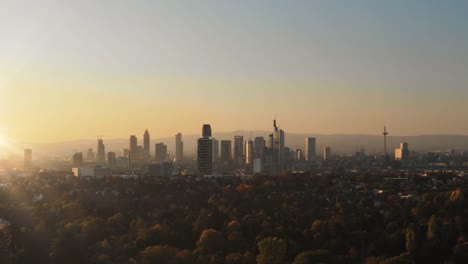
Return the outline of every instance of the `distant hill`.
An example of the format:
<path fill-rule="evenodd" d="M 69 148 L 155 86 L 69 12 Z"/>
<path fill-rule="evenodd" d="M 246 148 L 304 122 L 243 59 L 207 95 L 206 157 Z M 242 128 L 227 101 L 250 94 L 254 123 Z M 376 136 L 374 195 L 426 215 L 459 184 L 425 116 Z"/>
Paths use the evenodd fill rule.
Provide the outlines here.
<path fill-rule="evenodd" d="M 295 134 L 286 132 L 286 145 L 292 149 L 304 149 L 304 142 L 306 136 L 316 137 L 317 143 L 317 153 L 320 153 L 324 146 L 330 146 L 333 153 L 348 154 L 353 153 L 359 148 L 364 147 L 368 153 L 379 153 L 383 152 L 383 136 L 377 135 L 342 135 L 338 134 L 330 135 L 308 134 Z M 454 149 L 459 151 L 468 150 L 468 136 L 458 135 L 422 135 L 418 136 L 388 136 L 387 141 L 388 151 L 391 152 L 398 147 L 400 142 L 408 142 L 410 150 L 423 151 L 433 151 Z M 90 147 L 96 152 L 96 140 L 77 140 L 72 141 L 43 144 L 36 144 L 32 146 L 35 153 L 44 154 L 57 154 L 63 156 L 67 156 L 79 151 L 86 152 Z M 258 136 L 262 136 L 266 139 L 271 132 L 265 131 L 235 131 L 233 132 L 222 132 L 214 133 L 213 137 L 219 140 L 233 140 L 235 135 L 240 135 L 244 136 L 244 140 L 251 138 L 253 139 Z M 106 146 L 106 152 L 110 151 L 114 151 L 120 154 L 123 148 L 128 148 L 128 139 L 103 139 Z M 196 141 L 201 135 L 183 135 L 184 147 L 184 154 L 194 156 L 196 148 Z M 173 156 L 175 149 L 175 137 L 167 137 L 163 138 L 151 138 L 151 152 L 154 153 L 154 143 L 163 142 L 168 145 L 168 152 Z M 138 144 L 142 145 L 142 135 L 138 139 Z"/>

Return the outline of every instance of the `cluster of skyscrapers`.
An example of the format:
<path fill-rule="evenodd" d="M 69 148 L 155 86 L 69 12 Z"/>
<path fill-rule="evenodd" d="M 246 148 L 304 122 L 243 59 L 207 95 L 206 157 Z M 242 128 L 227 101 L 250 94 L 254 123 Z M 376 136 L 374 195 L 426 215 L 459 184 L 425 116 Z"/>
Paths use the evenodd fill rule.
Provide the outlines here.
<path fill-rule="evenodd" d="M 281 174 L 285 170 L 293 168 L 293 164 L 303 163 L 308 165 L 313 163 L 317 160 L 316 137 L 305 137 L 304 149 L 291 149 L 285 145 L 285 131 L 279 128 L 276 119 L 273 122 L 273 130 L 266 140 L 263 136 L 252 139 L 244 140 L 244 136 L 240 135 L 234 136 L 233 140 L 218 140 L 212 137 L 212 130 L 210 124 L 204 124 L 202 128 L 202 136 L 197 140 L 196 157 L 196 171 L 201 175 L 212 175 L 216 174 L 225 175 L 238 174 L 267 173 L 273 175 Z M 108 152 L 106 158 L 104 141 L 102 137 L 98 137 L 96 154 L 90 148 L 87 155 L 88 161 L 94 161 L 94 165 L 105 165 L 109 168 L 124 169 L 138 169 L 147 168 L 151 175 L 162 176 L 171 175 L 174 162 L 179 165 L 184 162 L 184 145 L 181 132 L 175 135 L 175 156 L 169 157 L 167 145 L 162 142 L 154 144 L 154 156 L 151 155 L 150 144 L 150 135 L 147 129 L 143 136 L 143 145 L 138 145 L 138 138 L 134 135 L 130 135 L 128 148 L 123 149 L 121 154 L 118 158 L 115 152 Z M 409 156 L 408 143 L 401 143 L 400 148 L 395 149 L 395 160 L 406 160 Z M 73 166 L 78 167 L 83 166 L 83 153 L 79 152 L 73 155 Z M 31 150 L 25 150 L 25 168 L 31 168 Z M 323 148 L 323 161 L 329 160 L 331 156 L 331 148 L 327 146 Z M 386 144 L 387 131 L 385 126 L 384 131 L 384 149 L 386 160 L 388 160 Z"/>
<path fill-rule="evenodd" d="M 257 137 L 253 140 L 250 138 L 245 141 L 243 135 L 236 135 L 233 140 L 221 140 L 220 145 L 221 148 L 219 152 L 219 141 L 211 137 L 211 126 L 208 124 L 203 125 L 202 133 L 202 137 L 198 139 L 197 152 L 197 161 L 198 171 L 200 175 L 213 175 L 214 170 L 220 174 L 229 174 L 236 170 L 239 173 L 258 173 L 267 172 L 273 175 L 279 174 L 286 169 L 290 168 L 291 162 L 297 160 L 304 160 L 304 156 L 302 150 L 298 149 L 294 151 L 285 146 L 285 132 L 277 126 L 276 120 L 273 121 L 273 132 L 268 135 L 268 140 L 262 137 Z M 305 161 L 315 161 L 316 157 L 316 140 L 312 137 L 307 137 L 305 141 L 305 148 L 306 150 Z M 329 158 L 332 149 L 328 148 L 327 153 Z"/>

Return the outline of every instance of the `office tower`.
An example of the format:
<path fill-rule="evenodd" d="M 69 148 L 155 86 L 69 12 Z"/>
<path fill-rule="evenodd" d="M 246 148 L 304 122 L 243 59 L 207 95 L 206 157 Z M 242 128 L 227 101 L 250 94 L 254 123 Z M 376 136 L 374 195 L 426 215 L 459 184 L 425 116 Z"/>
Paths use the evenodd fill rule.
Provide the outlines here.
<path fill-rule="evenodd" d="M 254 159 L 263 159 L 265 154 L 265 145 L 266 143 L 264 138 L 262 137 L 256 137 L 254 140 Z"/>
<path fill-rule="evenodd" d="M 202 130 L 202 137 L 208 137 L 208 138 L 212 136 L 211 126 L 208 124 L 204 124 Z"/>
<path fill-rule="evenodd" d="M 302 150 L 300 149 L 296 149 L 296 160 L 299 161 L 303 161 L 304 159 L 304 154 Z"/>
<path fill-rule="evenodd" d="M 99 137 L 97 141 L 97 149 L 96 162 L 99 163 L 103 163 L 105 160 L 105 145 L 104 145 L 102 137 Z"/>
<path fill-rule="evenodd" d="M 122 151 L 122 155 L 121 156 L 123 157 L 127 157 L 128 159 L 130 150 L 129 148 L 124 148 Z"/>
<path fill-rule="evenodd" d="M 274 139 L 272 138 L 274 138 L 273 134 L 269 134 L 268 139 L 268 143 L 267 141 L 268 145 L 267 143 L 267 148 L 271 150 L 273 149 L 273 146 L 274 142 L 273 144 Z"/>
<path fill-rule="evenodd" d="M 129 139 L 129 167 L 132 168 L 134 164 L 136 164 L 138 163 L 139 155 L 138 151 L 137 138 L 135 135 L 131 135 Z"/>
<path fill-rule="evenodd" d="M 179 132 L 176 136 L 176 145 L 175 143 L 176 149 L 176 154 L 175 161 L 178 162 L 182 162 L 183 160 L 183 147 L 182 134 L 180 133 Z"/>
<path fill-rule="evenodd" d="M 129 141 L 129 146 L 130 152 L 131 152 L 135 153 L 137 148 L 137 137 L 135 135 L 131 135 Z"/>
<path fill-rule="evenodd" d="M 246 161 L 245 159 L 246 164 L 252 166 L 253 164 L 254 157 L 253 142 L 250 138 L 249 140 L 245 142 L 245 153 Z"/>
<path fill-rule="evenodd" d="M 73 166 L 75 167 L 79 167 L 83 165 L 83 153 L 79 152 L 78 153 L 74 153 L 73 158 Z"/>
<path fill-rule="evenodd" d="M 163 142 L 155 144 L 155 159 L 156 163 L 160 163 L 164 162 L 167 158 L 167 144 L 166 146 Z"/>
<path fill-rule="evenodd" d="M 237 168 L 241 168 L 243 166 L 244 160 L 244 150 L 243 146 L 244 142 L 243 140 L 243 136 L 235 136 L 234 139 L 234 154 L 233 156 L 235 164 Z"/>
<path fill-rule="evenodd" d="M 324 160 L 328 160 L 331 156 L 331 147 L 328 146 L 324 148 L 323 151 L 323 158 Z"/>
<path fill-rule="evenodd" d="M 109 169 L 110 168 L 114 168 L 116 165 L 116 153 L 114 152 L 108 152 L 107 157 L 107 161 Z"/>
<path fill-rule="evenodd" d="M 232 160 L 231 151 L 231 141 L 229 140 L 221 140 L 221 155 L 220 160 L 224 162 L 228 162 Z"/>
<path fill-rule="evenodd" d="M 211 138 L 211 128 L 209 124 L 205 124 L 202 131 L 203 137 L 198 139 L 197 152 L 197 162 L 199 174 L 202 176 L 213 175 L 213 142 Z"/>
<path fill-rule="evenodd" d="M 145 130 L 144 134 L 143 145 L 144 155 L 147 160 L 151 159 L 150 158 L 150 135 L 148 131 L 149 130 Z"/>
<path fill-rule="evenodd" d="M 285 136 L 285 135 L 284 131 L 278 128 L 277 123 L 275 118 L 273 121 L 274 133 L 273 131 L 272 153 L 272 169 L 273 174 L 276 174 L 280 172 L 284 169 L 285 162 L 284 158 Z"/>
<path fill-rule="evenodd" d="M 87 155 L 87 159 L 89 160 L 93 160 L 94 162 L 95 158 L 95 154 L 92 149 L 93 148 L 89 148 Z"/>
<path fill-rule="evenodd" d="M 214 138 L 212 138 L 213 156 L 213 162 L 217 162 L 219 158 L 219 141 Z"/>
<path fill-rule="evenodd" d="M 24 152 L 24 170 L 30 170 L 32 167 L 32 150 L 30 149 L 25 149 Z"/>
<path fill-rule="evenodd" d="M 409 152 L 408 143 L 404 142 L 402 143 L 400 143 L 400 148 L 395 149 L 395 159 L 398 160 L 407 160 L 409 157 Z"/>
<path fill-rule="evenodd" d="M 310 162 L 315 160 L 316 158 L 316 139 L 313 137 L 306 137 L 305 140 L 305 160 Z"/>

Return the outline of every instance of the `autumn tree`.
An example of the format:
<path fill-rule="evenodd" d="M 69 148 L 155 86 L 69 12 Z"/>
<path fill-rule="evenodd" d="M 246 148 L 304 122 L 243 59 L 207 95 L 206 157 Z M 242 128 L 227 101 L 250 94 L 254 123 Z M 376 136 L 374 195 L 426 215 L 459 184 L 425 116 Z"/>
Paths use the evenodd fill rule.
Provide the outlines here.
<path fill-rule="evenodd" d="M 283 263 L 286 255 L 286 243 L 281 239 L 274 237 L 270 237 L 265 239 L 264 239 L 258 243 L 259 255 L 257 255 L 257 264 L 279 264 Z"/>

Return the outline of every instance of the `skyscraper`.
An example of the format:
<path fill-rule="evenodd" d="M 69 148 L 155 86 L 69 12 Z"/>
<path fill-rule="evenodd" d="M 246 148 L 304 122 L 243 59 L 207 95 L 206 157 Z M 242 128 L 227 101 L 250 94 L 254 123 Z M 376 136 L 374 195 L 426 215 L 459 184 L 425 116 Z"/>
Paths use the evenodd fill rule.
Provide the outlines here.
<path fill-rule="evenodd" d="M 122 156 L 123 157 L 127 157 L 128 159 L 130 150 L 129 148 L 124 148 L 122 151 L 121 157 Z"/>
<path fill-rule="evenodd" d="M 30 170 L 32 167 L 32 150 L 30 149 L 25 149 L 24 152 L 24 170 Z"/>
<path fill-rule="evenodd" d="M 306 161 L 315 161 L 316 157 L 316 141 L 315 137 L 306 137 L 305 140 L 305 157 Z"/>
<path fill-rule="evenodd" d="M 146 131 L 145 129 L 144 136 L 143 142 L 144 141 L 143 145 L 144 155 L 147 160 L 151 159 L 150 158 L 150 135 L 147 129 Z"/>
<path fill-rule="evenodd" d="M 211 128 L 209 124 L 204 124 L 202 132 L 203 137 L 198 139 L 197 152 L 197 162 L 199 174 L 202 176 L 211 175 L 213 174 L 213 142 L 211 138 Z"/>
<path fill-rule="evenodd" d="M 87 159 L 90 160 L 94 161 L 95 159 L 95 154 L 92 149 L 93 148 L 89 148 L 88 151 L 87 155 Z"/>
<path fill-rule="evenodd" d="M 131 168 L 136 164 L 138 163 L 139 154 L 138 151 L 137 138 L 135 135 L 131 135 L 129 139 L 129 167 Z"/>
<path fill-rule="evenodd" d="M 220 160 L 224 162 L 228 162 L 232 160 L 231 140 L 221 140 L 221 155 Z"/>
<path fill-rule="evenodd" d="M 176 136 L 176 145 L 175 143 L 176 149 L 176 154 L 175 161 L 178 162 L 182 162 L 183 160 L 183 147 L 182 134 L 180 133 L 179 132 Z"/>
<path fill-rule="evenodd" d="M 99 163 L 103 163 L 105 160 L 105 145 L 104 145 L 102 137 L 99 137 L 97 141 L 97 149 L 96 162 Z"/>
<path fill-rule="evenodd" d="M 398 160 L 407 160 L 409 157 L 409 150 L 408 143 L 404 142 L 403 142 L 401 143 L 400 144 L 400 148 L 395 149 L 395 159 Z"/>
<path fill-rule="evenodd" d="M 83 153 L 81 152 L 77 152 L 79 153 L 74 153 L 73 158 L 73 166 L 75 167 L 79 167 L 83 165 Z"/>
<path fill-rule="evenodd" d="M 285 161 L 284 157 L 285 137 L 284 131 L 278 128 L 277 124 L 276 119 L 274 119 L 273 124 L 274 129 L 273 136 L 272 157 L 272 164 L 273 174 L 276 174 L 280 172 L 284 169 Z"/>
<path fill-rule="evenodd" d="M 328 160 L 331 156 L 331 147 L 328 146 L 324 148 L 323 151 L 323 158 L 324 160 Z"/>
<path fill-rule="evenodd" d="M 246 159 L 245 161 L 247 165 L 251 166 L 253 165 L 254 155 L 253 142 L 250 138 L 249 140 L 245 142 L 245 153 Z"/>
<path fill-rule="evenodd" d="M 160 163 L 164 162 L 167 158 L 167 144 L 166 146 L 163 142 L 155 144 L 155 159 L 156 163 Z"/>
<path fill-rule="evenodd" d="M 129 146 L 130 152 L 135 152 L 137 149 L 137 137 L 135 135 L 131 135 L 129 141 Z"/>
<path fill-rule="evenodd" d="M 266 143 L 264 138 L 262 137 L 256 137 L 254 140 L 254 159 L 262 159 L 264 158 Z"/>
<path fill-rule="evenodd" d="M 202 137 L 211 137 L 212 135 L 211 126 L 208 124 L 204 124 L 202 130 Z"/>
<path fill-rule="evenodd" d="M 107 157 L 107 161 L 109 169 L 110 168 L 114 168 L 116 165 L 116 153 L 114 152 L 108 152 Z"/>
<path fill-rule="evenodd" d="M 217 162 L 219 158 L 219 141 L 214 138 L 212 138 L 213 155 L 213 162 Z"/>
<path fill-rule="evenodd" d="M 235 136 L 234 139 L 234 153 L 233 157 L 237 168 L 241 168 L 243 166 L 244 160 L 244 150 L 243 146 L 244 142 L 243 140 L 243 136 Z"/>

